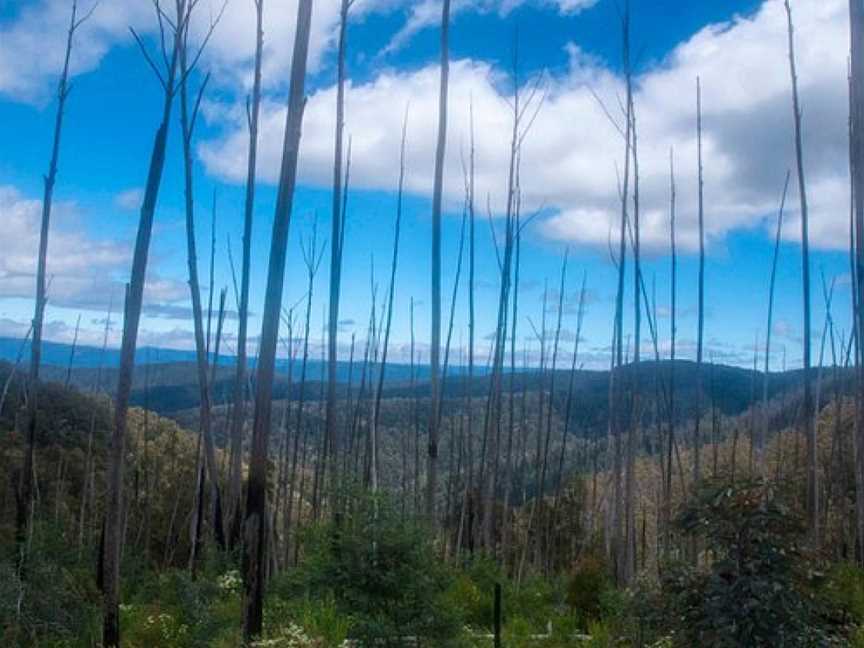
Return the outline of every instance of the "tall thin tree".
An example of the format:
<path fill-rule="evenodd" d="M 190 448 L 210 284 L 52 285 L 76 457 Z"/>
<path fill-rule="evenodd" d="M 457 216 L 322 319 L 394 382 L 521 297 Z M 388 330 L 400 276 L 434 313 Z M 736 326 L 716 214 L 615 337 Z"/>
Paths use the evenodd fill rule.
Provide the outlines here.
<path fill-rule="evenodd" d="M 441 221 L 443 196 L 444 168 L 447 134 L 447 116 L 449 81 L 449 52 L 450 0 L 443 0 L 441 38 L 441 61 L 438 132 L 435 163 L 432 216 L 432 320 L 430 358 L 431 380 L 431 399 L 429 421 L 428 456 L 428 471 L 425 504 L 425 513 L 430 523 L 434 523 L 438 476 L 438 441 L 440 420 L 438 404 L 440 397 L 441 297 Z"/>
<path fill-rule="evenodd" d="M 250 275 L 251 267 L 251 243 L 255 198 L 258 139 L 260 111 L 263 46 L 263 20 L 264 0 L 253 0 L 256 10 L 256 40 L 253 84 L 251 97 L 247 103 L 247 123 L 249 134 L 249 146 L 244 214 L 243 252 L 238 317 L 237 354 L 233 399 L 230 428 L 231 458 L 228 493 L 229 543 L 232 547 L 239 538 L 242 515 L 241 506 L 242 441 L 246 410 L 247 358 L 247 341 Z"/>
<path fill-rule="evenodd" d="M 248 640 L 261 634 L 263 619 L 263 605 L 267 531 L 266 510 L 269 432 L 271 425 L 272 396 L 287 251 L 288 236 L 296 181 L 300 142 L 305 102 L 305 86 L 312 14 L 312 0 L 299 0 L 283 151 L 273 229 L 257 374 L 251 457 L 245 519 L 244 570 L 245 597 L 244 604 L 244 637 Z"/>
<path fill-rule="evenodd" d="M 335 142 L 333 178 L 331 251 L 328 333 L 327 382 L 326 419 L 325 427 L 327 455 L 329 456 L 331 479 L 336 479 L 337 443 L 338 439 L 336 418 L 338 329 L 343 251 L 342 246 L 343 239 L 342 186 L 343 144 L 345 120 L 345 98 L 346 56 L 348 17 L 349 11 L 355 0 L 341 0 L 337 64 L 337 88 Z"/>
<path fill-rule="evenodd" d="M 759 475 L 764 475 L 764 449 L 767 433 L 767 415 L 771 350 L 771 340 L 773 324 L 773 315 L 775 291 L 785 204 L 792 171 L 787 171 L 783 192 L 778 213 L 771 272 L 769 286 L 769 294 L 764 364 L 764 370 L 762 378 L 762 396 L 761 419 L 756 441 L 756 465 Z"/>
<path fill-rule="evenodd" d="M 175 0 L 175 14 L 173 19 L 167 18 L 158 3 L 155 3 L 164 66 L 161 70 L 149 53 L 143 41 L 132 28 L 132 34 L 163 89 L 163 102 L 160 123 L 155 135 L 134 250 L 131 277 L 125 301 L 123 334 L 117 383 L 113 429 L 109 448 L 106 475 L 106 505 L 102 559 L 103 613 L 103 646 L 111 648 L 120 644 L 119 604 L 120 588 L 120 559 L 123 523 L 123 479 L 128 409 L 131 393 L 138 333 L 142 310 L 145 279 L 156 206 L 165 163 L 167 142 L 174 97 L 178 88 L 178 66 L 182 37 L 196 5 L 193 0 Z M 193 72 L 199 59 L 200 50 L 191 59 L 187 69 Z M 200 47 L 204 47 L 215 29 L 216 24 L 212 24 Z"/>
<path fill-rule="evenodd" d="M 39 242 L 36 273 L 36 287 L 31 348 L 30 368 L 28 386 L 28 422 L 27 445 L 21 477 L 22 483 L 18 503 L 16 522 L 19 539 L 23 540 L 26 529 L 29 525 L 32 507 L 34 459 L 38 412 L 38 385 L 41 360 L 43 323 L 47 297 L 47 251 L 54 190 L 57 178 L 61 141 L 67 100 L 72 88 L 69 78 L 71 56 L 75 34 L 79 27 L 91 16 L 96 5 L 82 17 L 78 17 L 78 1 L 73 0 L 71 16 L 67 33 L 64 61 L 57 91 L 57 109 L 54 126 L 52 147 L 48 171 L 44 178 L 44 184 Z"/>
<path fill-rule="evenodd" d="M 853 301 L 855 305 L 855 323 L 853 336 L 856 347 L 855 359 L 856 371 L 856 423 L 855 432 L 856 522 L 858 542 L 864 546 L 864 415 L 864 364 L 862 360 L 864 321 L 864 254 L 864 5 L 858 0 L 849 0 L 851 40 L 850 99 L 850 151 L 851 191 L 853 202 L 850 229 L 850 247 L 853 251 L 853 285 L 856 289 Z M 858 560 L 864 562 L 864 554 Z"/>
<path fill-rule="evenodd" d="M 794 28 L 791 8 L 789 0 L 785 0 L 788 31 L 788 50 L 792 91 L 795 150 L 801 221 L 803 304 L 803 394 L 802 412 L 807 448 L 807 509 L 809 529 L 813 543 L 819 545 L 819 510 L 818 467 L 816 427 L 811 378 L 811 308 L 810 285 L 809 232 L 809 213 L 804 161 L 802 125 L 795 52 Z"/>
<path fill-rule="evenodd" d="M 221 549 L 225 547 L 221 497 L 212 432 L 212 415 L 211 398 L 208 374 L 209 367 L 210 329 L 210 318 L 208 314 L 207 333 L 205 337 L 199 277 L 195 227 L 194 193 L 193 180 L 194 175 L 193 140 L 201 103 L 210 77 L 209 72 L 203 79 L 194 99 L 190 97 L 189 23 L 187 21 L 180 43 L 179 62 L 181 75 L 180 82 L 180 104 L 184 175 L 184 199 L 187 242 L 187 258 L 188 280 L 191 296 L 196 354 L 197 376 L 200 396 L 199 427 L 204 449 L 204 464 L 210 484 L 213 529 L 217 543 Z M 211 305 L 208 310 L 212 310 L 213 281 L 211 277 Z M 201 526 L 199 518 L 195 528 Z M 216 197 L 214 193 L 214 214 Z"/>

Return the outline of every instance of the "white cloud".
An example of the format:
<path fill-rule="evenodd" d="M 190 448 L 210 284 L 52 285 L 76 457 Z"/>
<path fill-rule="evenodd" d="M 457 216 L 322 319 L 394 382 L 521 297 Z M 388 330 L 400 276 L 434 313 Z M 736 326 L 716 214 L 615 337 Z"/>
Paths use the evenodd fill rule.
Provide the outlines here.
<path fill-rule="evenodd" d="M 70 0 L 28 0 L 11 19 L 0 23 L 0 95 L 22 102 L 43 103 L 52 95 L 61 69 L 71 8 Z M 155 40 L 158 28 L 152 0 L 104 0 L 99 2 L 91 17 L 76 34 L 71 65 L 72 76 L 94 70 L 113 45 L 134 43 L 128 27 L 133 27 L 148 40 L 153 52 L 157 52 Z M 211 40 L 201 65 L 212 70 L 214 79 L 225 86 L 245 92 L 245 87 L 250 84 L 255 41 L 255 12 L 251 0 L 230 0 Z M 298 0 L 280 0 L 265 3 L 265 46 L 263 70 L 265 88 L 287 87 L 287 73 L 291 61 Z M 310 48 L 310 69 L 317 70 L 333 43 L 339 19 L 339 0 L 315 0 Z M 208 29 L 212 18 L 222 6 L 223 0 L 202 0 L 193 18 L 193 38 L 200 39 Z M 358 19 L 370 12 L 392 8 L 405 0 L 362 0 L 352 11 L 352 19 Z M 79 16 L 89 10 L 97 0 L 80 0 Z M 142 72 L 146 69 L 142 58 Z"/>
<path fill-rule="evenodd" d="M 674 146 L 677 166 L 679 243 L 692 250 L 696 244 L 696 186 L 695 79 L 702 76 L 704 122 L 706 225 L 709 241 L 720 242 L 732 230 L 765 226 L 762 219 L 774 217 L 786 171 L 794 160 L 791 99 L 784 14 L 781 0 L 767 0 L 755 15 L 707 27 L 673 50 L 664 61 L 636 78 L 642 201 L 643 242 L 648 249 L 666 250 L 668 236 L 669 150 Z M 604 248 L 617 223 L 617 169 L 622 168 L 623 142 L 592 96 L 592 89 L 614 109 L 623 91 L 621 79 L 572 45 L 570 71 L 549 81 L 546 102 L 525 145 L 522 175 L 525 208 L 532 209 L 544 204 L 556 213 L 541 224 L 546 236 Z M 835 249 L 845 247 L 848 192 L 846 182 L 846 58 L 848 50 L 847 4 L 841 0 L 800 3 L 795 12 L 800 84 L 804 114 L 806 162 L 812 206 L 811 238 L 816 247 Z M 406 105 L 410 104 L 409 190 L 425 195 L 431 191 L 437 115 L 438 72 L 436 65 L 413 71 L 384 70 L 371 82 L 348 89 L 347 130 L 353 138 L 352 185 L 361 188 L 387 189 L 394 188 L 398 171 L 399 127 Z M 500 205 L 505 184 L 510 118 L 508 81 L 501 72 L 480 61 L 454 61 L 451 74 L 450 125 L 445 187 L 452 207 L 462 200 L 463 186 L 460 150 L 468 143 L 468 105 L 473 99 L 476 125 L 479 198 L 491 194 L 494 206 Z M 335 89 L 327 88 L 312 94 L 307 108 L 301 155 L 301 181 L 327 187 L 331 171 Z M 225 126 L 225 137 L 203 144 L 199 152 L 211 173 L 234 182 L 244 181 L 247 142 L 241 105 L 210 106 L 210 117 Z M 263 108 L 260 178 L 273 183 L 278 168 L 284 121 L 284 105 L 270 101 Z M 796 222 L 797 189 L 792 183 L 787 239 L 799 238 Z"/>
<path fill-rule="evenodd" d="M 131 245 L 110 240 L 94 238 L 87 234 L 75 205 L 67 203 L 54 203 L 47 258 L 48 293 L 49 307 L 104 312 L 112 298 L 116 312 L 120 305 L 131 265 Z M 0 186 L 0 219 L 3 223 L 5 236 L 17 243 L 0 258 L 0 298 L 32 299 L 35 292 L 36 261 L 41 217 L 41 201 L 25 197 L 13 187 Z M 183 282 L 150 273 L 145 290 L 145 315 L 168 317 L 172 312 L 170 307 L 185 306 L 189 297 L 188 288 Z"/>

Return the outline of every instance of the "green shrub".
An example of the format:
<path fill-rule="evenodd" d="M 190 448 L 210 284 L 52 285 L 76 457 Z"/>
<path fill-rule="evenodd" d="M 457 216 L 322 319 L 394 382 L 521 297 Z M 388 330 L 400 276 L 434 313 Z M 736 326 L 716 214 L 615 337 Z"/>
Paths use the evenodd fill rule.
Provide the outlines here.
<path fill-rule="evenodd" d="M 365 643 L 389 643 L 402 636 L 417 636 L 442 647 L 457 638 L 461 630 L 461 617 L 446 595 L 453 582 L 453 575 L 440 558 L 427 530 L 416 523 L 402 518 L 400 505 L 385 498 L 359 496 L 352 512 L 343 517 L 339 525 L 328 523 L 311 530 L 304 538 L 304 557 L 299 567 L 273 584 L 273 595 L 278 600 L 331 600 L 336 615 L 349 621 L 350 637 Z"/>
<path fill-rule="evenodd" d="M 835 615 L 839 616 L 841 621 L 849 621 L 859 624 L 864 623 L 864 571 L 851 563 L 841 563 L 833 566 L 828 572 L 820 588 L 820 593 L 829 611 Z"/>
<path fill-rule="evenodd" d="M 593 555 L 589 555 L 582 558 L 577 564 L 567 586 L 567 604 L 571 610 L 586 626 L 592 621 L 599 619 L 602 611 L 602 595 L 610 586 L 608 571 L 604 562 Z"/>
<path fill-rule="evenodd" d="M 704 568 L 695 569 L 688 565 L 680 565 L 667 571 L 662 584 L 662 603 L 675 631 L 677 645 L 686 646 L 706 645 L 721 648 L 757 648 L 761 646 L 826 646 L 827 640 L 813 595 L 811 560 L 804 550 L 804 526 L 799 516 L 770 484 L 748 481 L 735 484 L 707 483 L 676 519 L 676 527 L 686 537 L 701 544 L 712 559 Z"/>

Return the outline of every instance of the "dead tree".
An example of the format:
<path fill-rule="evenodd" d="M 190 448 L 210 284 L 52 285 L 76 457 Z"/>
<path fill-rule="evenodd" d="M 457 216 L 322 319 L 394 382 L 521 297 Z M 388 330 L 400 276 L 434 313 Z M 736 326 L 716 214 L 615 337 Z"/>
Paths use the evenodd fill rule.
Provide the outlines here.
<path fill-rule="evenodd" d="M 210 318 L 208 314 L 207 334 L 205 338 L 199 278 L 195 230 L 194 190 L 193 186 L 194 164 L 192 145 L 200 107 L 210 77 L 209 72 L 203 79 L 194 99 L 190 102 L 189 25 L 187 21 L 180 43 L 179 62 L 181 75 L 180 84 L 180 98 L 182 141 L 184 168 L 184 199 L 187 242 L 187 265 L 192 306 L 196 355 L 197 377 L 200 397 L 199 416 L 199 430 L 203 443 L 205 468 L 210 484 L 213 529 L 218 546 L 224 550 L 225 544 L 221 498 L 212 432 L 212 417 L 211 397 L 208 376 L 209 362 L 208 357 L 210 341 Z M 212 311 L 212 273 L 213 259 L 211 259 L 210 305 L 207 312 Z M 192 527 L 198 531 L 202 520 L 200 516 Z M 201 538 L 195 537 L 192 544 L 196 546 Z M 194 552 L 192 570 L 194 571 Z M 214 193 L 214 215 L 215 211 L 215 197 Z"/>
<path fill-rule="evenodd" d="M 244 604 L 244 637 L 248 640 L 261 634 L 262 628 L 267 529 L 266 513 L 268 444 L 271 424 L 272 396 L 287 251 L 288 235 L 296 181 L 299 150 L 305 101 L 305 86 L 313 0 L 299 0 L 285 135 L 274 221 L 258 363 L 252 445 L 245 519 L 244 568 L 245 599 Z"/>
<path fill-rule="evenodd" d="M 80 500 L 78 536 L 78 545 L 79 555 L 83 551 L 86 523 L 88 496 L 92 487 L 93 459 L 93 446 L 94 442 L 97 410 L 94 406 L 90 414 L 87 447 Z M 105 323 L 102 347 L 100 353 L 95 382 L 92 388 L 91 394 L 94 399 L 100 393 L 105 351 L 107 347 L 108 337 L 110 331 L 113 302 L 113 297 L 109 302 Z"/>
<path fill-rule="evenodd" d="M 850 87 L 850 143 L 851 191 L 853 199 L 852 222 L 850 226 L 850 247 L 853 251 L 853 285 L 855 289 L 854 335 L 856 347 L 855 359 L 856 373 L 856 411 L 855 434 L 856 527 L 859 546 L 864 544 L 864 415 L 864 365 L 861 354 L 863 348 L 862 337 L 864 330 L 864 244 L 864 6 L 857 0 L 850 0 L 851 56 Z M 864 560 L 859 553 L 859 564 Z"/>
<path fill-rule="evenodd" d="M 163 104 L 160 124 L 156 132 L 145 189 L 133 258 L 131 277 L 125 302 L 123 338 L 120 355 L 113 431 L 110 444 L 106 474 L 106 507 L 101 580 L 103 587 L 103 645 L 107 648 L 118 646 L 120 641 L 119 614 L 120 575 L 119 571 L 123 522 L 123 479 L 128 407 L 131 393 L 138 333 L 141 316 L 146 271 L 156 205 L 165 163 L 167 141 L 174 98 L 178 88 L 178 74 L 179 56 L 185 31 L 197 2 L 193 0 L 175 0 L 175 16 L 169 19 L 159 5 L 155 3 L 160 32 L 161 54 L 165 67 L 158 66 L 135 31 L 130 30 L 163 89 Z M 199 50 L 191 59 L 188 70 L 194 70 L 199 59 L 200 53 L 212 34 L 215 23 L 203 40 Z"/>
<path fill-rule="evenodd" d="M 337 444 L 337 423 L 336 418 L 338 329 L 343 251 L 342 246 L 343 239 L 342 184 L 343 146 L 345 112 L 346 47 L 348 20 L 348 13 L 355 0 L 341 0 L 337 66 L 337 89 L 335 143 L 333 178 L 331 251 L 328 333 L 327 384 L 325 432 L 327 450 L 324 461 L 330 461 L 331 479 L 336 480 Z"/>
<path fill-rule="evenodd" d="M 73 0 L 71 17 L 67 33 L 64 61 L 57 92 L 57 109 L 54 126 L 52 147 L 48 171 L 44 179 L 44 186 L 36 277 L 36 288 L 32 335 L 27 407 L 28 413 L 27 445 L 21 479 L 20 495 L 17 499 L 16 529 L 19 541 L 23 541 L 27 529 L 30 524 L 34 485 L 33 480 L 35 445 L 38 414 L 38 391 L 39 371 L 41 363 L 42 335 L 45 308 L 47 303 L 47 250 L 54 189 L 58 171 L 58 165 L 66 102 L 72 89 L 69 79 L 71 52 L 76 31 L 92 14 L 95 6 L 86 14 L 79 18 L 77 0 Z"/>
<path fill-rule="evenodd" d="M 242 515 L 241 506 L 242 441 L 244 424 L 246 416 L 247 340 L 252 227 L 254 214 L 259 123 L 261 96 L 261 85 L 263 49 L 263 18 L 264 0 L 254 0 L 256 11 L 256 45 L 252 94 L 247 103 L 247 123 L 249 134 L 249 146 L 244 215 L 243 252 L 240 297 L 238 316 L 237 354 L 232 413 L 230 425 L 231 460 L 229 480 L 228 506 L 229 528 L 229 544 L 233 547 L 239 538 Z"/>
<path fill-rule="evenodd" d="M 809 214 L 803 153 L 803 143 L 794 41 L 794 29 L 791 8 L 789 0 L 785 0 L 788 31 L 788 48 L 792 94 L 796 162 L 801 218 L 802 248 L 803 316 L 803 372 L 804 392 L 802 410 L 807 447 L 807 503 L 808 523 L 813 545 L 819 545 L 819 509 L 817 439 L 811 379 L 811 319 L 809 237 Z"/>
<path fill-rule="evenodd" d="M 289 538 L 290 530 L 293 523 L 294 504 L 298 471 L 305 471 L 305 461 L 300 461 L 300 441 L 303 436 L 303 452 L 305 457 L 308 427 L 304 425 L 304 416 L 306 397 L 307 372 L 309 356 L 309 342 L 311 330 L 311 315 L 314 292 L 314 283 L 324 252 L 324 247 L 318 248 L 316 218 L 308 246 L 301 241 L 301 252 L 307 271 L 307 285 L 302 359 L 298 401 L 296 409 L 295 432 L 286 516 L 284 522 L 284 532 L 286 548 L 285 561 L 287 565 L 290 557 Z M 302 507 L 302 486 L 298 502 L 298 512 Z"/>
<path fill-rule="evenodd" d="M 762 393 L 761 422 L 756 441 L 756 462 L 758 474 L 764 475 L 764 448 L 767 435 L 767 414 L 772 330 L 773 324 L 773 313 L 777 268 L 778 264 L 785 204 L 792 171 L 788 171 L 786 177 L 778 214 L 774 248 L 769 286 L 769 296 L 767 322 Z"/>
<path fill-rule="evenodd" d="M 633 158 L 633 192 L 632 243 L 634 267 L 634 317 L 634 348 L 631 374 L 630 423 L 628 427 L 627 448 L 627 461 L 625 477 L 625 511 L 626 543 L 625 558 L 628 582 L 635 576 L 637 561 L 636 551 L 635 506 L 636 491 L 635 460 L 637 435 L 641 429 L 642 417 L 640 395 L 641 328 L 642 308 L 641 289 L 642 285 L 640 223 L 640 186 L 637 121 L 631 71 L 628 66 L 627 75 L 627 94 L 630 105 L 628 112 L 632 123 L 631 130 L 631 146 Z"/>
<path fill-rule="evenodd" d="M 436 152 L 432 215 L 432 322 L 430 356 L 431 384 L 431 397 L 429 423 L 428 454 L 428 472 L 426 489 L 425 514 L 431 524 L 435 524 L 435 515 L 438 474 L 438 453 L 439 417 L 438 404 L 440 397 L 441 297 L 441 224 L 443 193 L 444 167 L 447 133 L 447 111 L 449 80 L 449 48 L 450 0 L 443 0 L 441 42 L 441 64 L 438 135 Z"/>
<path fill-rule="evenodd" d="M 370 432 L 371 448 L 371 489 L 374 494 L 378 491 L 379 483 L 379 449 L 378 428 L 387 361 L 392 320 L 399 247 L 403 207 L 403 191 L 406 168 L 406 147 L 408 114 L 406 109 L 402 130 L 398 187 L 397 192 L 397 205 L 390 279 L 387 297 L 386 312 L 386 321 L 381 356 L 381 364 L 379 372 Z"/>
<path fill-rule="evenodd" d="M 697 488 L 701 478 L 701 426 L 703 393 L 702 384 L 702 372 L 704 333 L 704 317 L 705 311 L 704 290 L 705 268 L 704 239 L 704 184 L 702 148 L 702 124 L 701 79 L 697 77 L 697 153 L 698 175 L 698 212 L 699 246 L 698 293 L 697 315 L 696 386 L 696 406 L 693 437 L 693 488 Z"/>
<path fill-rule="evenodd" d="M 676 382 L 675 370 L 677 333 L 677 258 L 676 231 L 676 201 L 677 197 L 674 158 L 674 150 L 670 150 L 670 256 L 671 260 L 670 275 L 670 363 L 669 367 L 668 434 L 666 452 L 666 468 L 663 511 L 666 536 L 666 547 L 667 551 L 671 549 L 672 477 L 673 450 L 675 446 L 676 412 L 675 392 Z"/>
<path fill-rule="evenodd" d="M 626 261 L 626 234 L 629 224 L 629 200 L 632 146 L 632 105 L 631 96 L 632 88 L 630 68 L 630 15 L 628 1 L 622 23 L 624 64 L 627 80 L 626 86 L 627 94 L 625 109 L 626 122 L 624 131 L 625 143 L 624 172 L 621 187 L 621 216 L 617 264 L 618 274 L 615 313 L 615 323 L 613 329 L 613 368 L 610 374 L 609 402 L 610 430 L 613 453 L 612 472 L 613 499 L 610 511 L 612 534 L 611 541 L 612 555 L 616 579 L 620 583 L 626 583 L 628 576 L 625 556 L 627 539 L 625 532 L 626 522 L 623 518 L 625 496 L 621 474 L 624 468 L 623 445 L 623 436 L 627 423 L 623 411 L 624 407 L 623 371 L 624 365 L 624 342 L 623 321 Z"/>

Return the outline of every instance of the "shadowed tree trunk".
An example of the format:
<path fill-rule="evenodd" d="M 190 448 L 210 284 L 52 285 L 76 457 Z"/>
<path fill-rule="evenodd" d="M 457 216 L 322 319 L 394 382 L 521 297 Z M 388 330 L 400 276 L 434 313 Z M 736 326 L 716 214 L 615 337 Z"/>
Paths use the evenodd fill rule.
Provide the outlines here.
<path fill-rule="evenodd" d="M 441 41 L 441 69 L 439 103 L 439 117 L 434 180 L 432 218 L 432 322 L 430 356 L 431 384 L 431 397 L 429 421 L 428 456 L 428 470 L 425 507 L 425 514 L 431 524 L 435 524 L 438 470 L 439 401 L 440 397 L 441 295 L 441 224 L 443 189 L 443 179 L 447 132 L 447 111 L 449 80 L 449 44 L 450 0 L 444 0 L 442 12 Z"/>
<path fill-rule="evenodd" d="M 157 7 L 157 16 L 163 40 L 172 42 L 163 72 L 156 66 L 136 32 L 132 33 L 163 88 L 163 102 L 161 120 L 154 141 L 134 251 L 131 276 L 124 307 L 124 325 L 116 392 L 114 423 L 109 449 L 106 473 L 106 507 L 103 550 L 101 554 L 103 595 L 103 645 L 108 648 L 120 645 L 119 609 L 121 544 L 123 527 L 123 479 L 128 409 L 132 386 L 138 333 L 141 316 L 146 271 L 156 205 L 164 168 L 167 140 L 174 97 L 177 89 L 178 59 L 184 33 L 195 4 L 186 0 L 175 0 L 175 15 L 172 22 L 165 19 L 162 10 Z M 212 25 L 204 40 L 205 44 L 216 25 Z M 198 59 L 197 54 L 188 69 L 193 70 Z"/>
<path fill-rule="evenodd" d="M 240 538 L 242 514 L 241 506 L 242 448 L 243 429 L 246 417 L 247 341 L 252 228 L 254 212 L 257 156 L 261 90 L 261 74 L 263 50 L 263 16 L 264 0 L 254 0 L 256 11 L 256 47 L 252 95 L 248 103 L 247 120 L 249 135 L 249 146 L 244 214 L 243 252 L 240 297 L 238 312 L 237 356 L 230 430 L 231 456 L 228 501 L 229 531 L 229 544 L 232 548 Z"/>
<path fill-rule="evenodd" d="M 244 601 L 244 636 L 247 641 L 261 634 L 263 619 L 264 578 L 266 565 L 266 541 L 268 536 L 266 527 L 267 467 L 268 443 L 271 424 L 272 396 L 287 251 L 288 235 L 295 188 L 305 99 L 306 66 L 308 56 L 313 0 L 299 0 L 285 135 L 274 221 L 258 363 L 252 445 L 245 518 L 244 571 L 245 596 Z"/>

